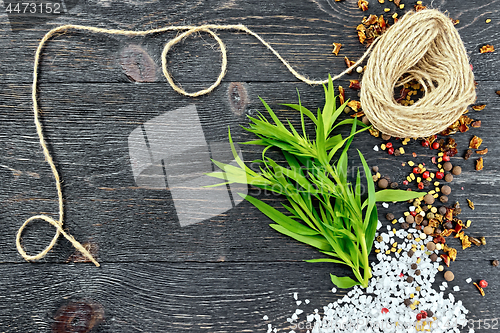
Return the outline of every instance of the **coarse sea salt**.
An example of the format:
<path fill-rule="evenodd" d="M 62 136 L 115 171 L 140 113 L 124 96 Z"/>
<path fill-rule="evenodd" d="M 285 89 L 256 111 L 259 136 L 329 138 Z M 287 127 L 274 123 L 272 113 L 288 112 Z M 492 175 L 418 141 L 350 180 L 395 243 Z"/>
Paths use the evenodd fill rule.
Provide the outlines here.
<path fill-rule="evenodd" d="M 312 314 L 308 314 L 301 309 L 296 309 L 287 320 L 289 322 L 288 333 L 299 332 L 319 333 L 342 332 L 363 332 L 372 333 L 381 332 L 404 333 L 421 331 L 425 321 L 427 326 L 432 321 L 432 332 L 439 332 L 444 333 L 457 332 L 468 323 L 466 316 L 468 312 L 459 299 L 458 302 L 451 293 L 444 295 L 449 283 L 445 282 L 439 285 L 440 293 L 431 287 L 437 273 L 437 263 L 431 261 L 427 252 L 415 249 L 412 257 L 408 256 L 407 251 L 417 242 L 404 238 L 398 246 L 405 250 L 395 258 L 396 254 L 386 255 L 382 253 L 377 253 L 377 261 L 372 261 L 372 277 L 366 290 L 356 285 L 339 300 L 322 307 L 322 313 L 316 308 Z M 382 238 L 383 242 L 376 242 L 374 247 L 382 249 L 390 248 L 387 243 L 395 235 L 390 231 L 386 233 L 378 233 Z M 433 318 L 417 321 L 415 315 L 422 310 L 433 311 Z M 414 311 L 402 303 L 406 298 L 413 302 L 417 301 Z M 418 265 L 421 275 L 416 276 L 410 266 L 416 262 L 420 258 Z M 268 325 L 268 333 L 277 332 L 278 328 Z M 414 276 L 413 282 L 407 282 L 407 276 Z M 298 303 L 298 293 L 294 293 L 294 300 Z M 460 287 L 454 286 L 453 291 L 458 292 Z M 336 293 L 337 289 L 333 287 L 331 293 Z M 389 312 L 381 310 L 385 307 Z M 470 282 L 470 278 L 465 281 Z"/>

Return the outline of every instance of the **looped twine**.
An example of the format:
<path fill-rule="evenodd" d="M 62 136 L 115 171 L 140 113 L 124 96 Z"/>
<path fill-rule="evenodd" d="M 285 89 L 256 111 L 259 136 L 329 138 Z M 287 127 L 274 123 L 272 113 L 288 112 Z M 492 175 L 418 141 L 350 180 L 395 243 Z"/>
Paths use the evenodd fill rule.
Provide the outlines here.
<path fill-rule="evenodd" d="M 416 13 L 409 12 L 385 33 L 379 39 L 368 61 L 362 82 L 360 101 L 364 112 L 374 127 L 383 133 L 402 138 L 419 137 L 427 137 L 443 131 L 460 117 L 470 104 L 474 103 L 476 96 L 474 78 L 464 44 L 449 17 L 436 10 L 424 10 Z M 405 106 L 397 102 L 394 97 L 394 88 L 412 81 L 417 81 L 424 89 L 424 96 L 410 106 Z"/>
<path fill-rule="evenodd" d="M 373 53 L 368 62 L 361 89 L 361 103 L 366 115 L 375 127 L 384 133 L 401 137 L 416 137 L 434 134 L 444 129 L 458 118 L 466 107 L 474 101 L 475 95 L 473 75 L 469 67 L 464 45 L 448 17 L 435 10 L 425 10 L 415 14 L 407 14 L 371 45 L 358 61 L 331 80 L 336 80 L 360 65 L 373 49 Z M 227 70 L 227 51 L 224 43 L 213 30 L 232 30 L 244 32 L 256 38 L 276 56 L 296 78 L 310 85 L 325 84 L 329 80 L 311 80 L 297 72 L 274 48 L 256 33 L 243 25 L 206 25 L 197 26 L 172 26 L 144 31 L 132 31 L 75 25 L 66 25 L 57 27 L 49 31 L 41 40 L 35 54 L 33 73 L 32 96 L 34 119 L 41 147 L 54 176 L 58 195 L 59 209 L 59 220 L 43 215 L 32 216 L 18 229 L 16 240 L 16 245 L 20 254 L 28 261 L 42 258 L 52 249 L 61 233 L 70 243 L 97 266 L 100 265 L 85 248 L 63 229 L 64 206 L 60 176 L 46 144 L 40 119 L 40 112 L 37 100 L 38 71 L 41 53 L 45 44 L 53 35 L 71 30 L 77 30 L 114 35 L 135 36 L 142 36 L 170 31 L 186 31 L 166 43 L 161 56 L 163 73 L 171 87 L 180 94 L 191 97 L 203 95 L 212 92 L 221 82 Z M 167 68 L 167 55 L 173 46 L 188 36 L 197 32 L 209 33 L 219 44 L 222 60 L 220 73 L 217 79 L 210 87 L 190 94 L 175 83 Z M 30 222 L 37 219 L 45 221 L 56 227 L 56 233 L 48 246 L 35 256 L 28 255 L 21 245 L 22 232 Z M 395 85 L 402 85 L 414 79 L 424 86 L 426 95 L 411 107 L 403 107 L 394 100 L 393 92 Z M 405 80 L 399 81 L 404 73 L 410 74 Z"/>

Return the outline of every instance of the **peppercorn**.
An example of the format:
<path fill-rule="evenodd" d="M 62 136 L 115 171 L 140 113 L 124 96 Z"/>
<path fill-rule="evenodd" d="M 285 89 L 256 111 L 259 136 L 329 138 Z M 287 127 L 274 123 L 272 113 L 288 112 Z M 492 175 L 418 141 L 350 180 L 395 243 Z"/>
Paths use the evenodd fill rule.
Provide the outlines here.
<path fill-rule="evenodd" d="M 417 270 L 418 265 L 416 263 L 412 263 L 411 265 L 411 269 L 415 270 L 416 268 Z"/>
<path fill-rule="evenodd" d="M 435 231 L 436 233 L 437 234 L 441 234 L 442 233 L 442 229 L 438 227 L 438 229 L 437 227 Z"/>
<path fill-rule="evenodd" d="M 488 285 L 487 281 L 485 280 L 480 280 L 479 282 L 479 286 L 482 288 L 486 288 Z"/>
<path fill-rule="evenodd" d="M 414 278 L 410 276 L 408 276 L 406 280 L 408 283 L 412 283 L 414 280 Z"/>
<path fill-rule="evenodd" d="M 436 248 L 435 243 L 431 241 L 427 243 L 426 246 L 429 251 L 434 251 Z M 437 254 L 436 257 L 437 259 Z M 430 256 L 432 257 L 432 255 Z M 432 260 L 432 258 L 430 259 Z"/>
<path fill-rule="evenodd" d="M 454 276 L 453 272 L 449 271 L 446 271 L 444 274 L 444 276 L 445 280 L 449 282 L 454 280 Z"/>
<path fill-rule="evenodd" d="M 444 178 L 446 182 L 452 182 L 453 180 L 453 175 L 451 173 L 447 173 L 445 176 L 445 178 Z"/>
<path fill-rule="evenodd" d="M 441 206 L 440 208 L 439 206 L 438 212 L 439 210 L 439 214 L 444 215 L 447 213 L 447 208 L 445 206 Z"/>
<path fill-rule="evenodd" d="M 444 177 L 444 173 L 442 172 L 436 172 L 436 178 L 439 179 L 443 179 Z"/>
<path fill-rule="evenodd" d="M 411 299 L 407 298 L 409 299 L 405 299 L 404 302 L 404 303 L 406 306 L 410 306 L 412 303 Z"/>
<path fill-rule="evenodd" d="M 430 177 L 430 175 L 429 171 L 425 171 L 422 175 L 423 178 L 426 179 Z"/>
<path fill-rule="evenodd" d="M 426 194 L 424 197 L 424 199 L 425 203 L 429 204 L 433 204 L 435 202 L 435 198 L 430 194 Z"/>
<path fill-rule="evenodd" d="M 443 203 L 447 203 L 449 199 L 448 198 L 447 196 L 443 195 L 440 197 L 440 201 Z"/>
<path fill-rule="evenodd" d="M 430 260 L 433 262 L 434 262 L 438 259 L 438 255 L 436 253 L 432 253 L 430 256 Z M 427 244 L 433 243 L 434 242 L 431 242 Z"/>
<path fill-rule="evenodd" d="M 433 141 L 432 148 L 434 149 L 438 149 L 440 147 L 439 143 L 435 141 L 434 143 Z"/>
<path fill-rule="evenodd" d="M 411 258 L 414 254 L 414 252 L 411 248 L 408 252 L 408 256 Z"/>
<path fill-rule="evenodd" d="M 444 185 L 443 187 L 442 185 L 441 191 L 443 194 L 447 196 L 448 195 L 451 193 L 451 189 L 450 186 L 446 185 Z"/>
<path fill-rule="evenodd" d="M 424 185 L 424 187 L 426 187 L 430 186 L 430 181 L 429 180 L 425 180 L 422 182 Z"/>
<path fill-rule="evenodd" d="M 362 122 L 366 125 L 370 125 L 370 122 L 366 116 L 363 116 L 362 118 Z"/>
<path fill-rule="evenodd" d="M 415 275 L 418 276 L 422 273 L 421 272 L 418 268 L 416 271 L 415 269 Z"/>
<path fill-rule="evenodd" d="M 451 171 L 453 167 L 452 163 L 450 162 L 445 162 L 443 165 L 443 169 L 446 171 Z"/>
<path fill-rule="evenodd" d="M 430 143 L 429 145 L 429 141 L 425 140 L 421 142 L 421 145 L 424 147 L 429 147 Z"/>
<path fill-rule="evenodd" d="M 383 237 L 380 235 L 379 236 L 378 235 L 376 239 L 378 242 L 382 242 L 383 241 Z"/>
<path fill-rule="evenodd" d="M 434 313 L 430 310 L 427 310 L 427 315 L 429 318 L 433 317 Z"/>
<path fill-rule="evenodd" d="M 373 166 L 372 169 L 373 172 L 375 173 L 379 172 L 379 167 L 377 166 Z"/>
<path fill-rule="evenodd" d="M 442 159 L 444 159 L 442 160 L 446 162 L 450 161 L 450 156 L 445 154 L 446 155 L 443 155 Z"/>
<path fill-rule="evenodd" d="M 389 148 L 388 149 L 388 154 L 393 155 L 395 150 L 394 149 L 393 147 Z"/>
<path fill-rule="evenodd" d="M 461 174 L 462 170 L 460 166 L 454 166 L 452 170 L 452 174 L 455 175 L 459 175 Z"/>
<path fill-rule="evenodd" d="M 431 235 L 434 231 L 434 228 L 430 226 L 426 226 L 424 229 L 424 233 L 427 235 Z"/>
<path fill-rule="evenodd" d="M 453 227 L 453 225 L 451 221 L 447 221 L 444 225 L 445 228 L 448 229 L 452 229 Z"/>
<path fill-rule="evenodd" d="M 409 228 L 409 224 L 405 222 L 401 224 L 401 227 L 406 230 L 407 229 Z"/>
<path fill-rule="evenodd" d="M 401 154 L 400 150 L 396 149 L 395 151 L 394 149 L 394 156 L 400 156 Z"/>
<path fill-rule="evenodd" d="M 392 189 L 397 189 L 399 186 L 397 182 L 392 182 L 391 181 L 390 186 Z"/>
<path fill-rule="evenodd" d="M 391 139 L 391 135 L 385 134 L 381 134 L 381 138 L 386 141 L 387 141 Z"/>
<path fill-rule="evenodd" d="M 429 222 L 427 219 L 424 219 L 422 222 L 422 226 L 424 226 L 424 227 L 428 226 Z"/>
<path fill-rule="evenodd" d="M 411 211 L 410 214 L 411 216 L 415 217 L 417 215 L 416 211 Z"/>
<path fill-rule="evenodd" d="M 416 318 L 417 321 L 420 321 L 423 317 L 421 313 L 417 313 Z"/>
<path fill-rule="evenodd" d="M 387 214 L 386 215 L 386 219 L 390 221 L 394 220 L 395 216 L 394 218 L 394 214 L 390 213 L 389 213 Z"/>
<path fill-rule="evenodd" d="M 378 184 L 379 188 L 384 189 L 386 189 L 389 183 L 388 183 L 387 179 L 383 178 L 381 178 L 378 182 Z"/>
<path fill-rule="evenodd" d="M 406 219 L 405 219 L 407 223 L 412 224 L 414 221 L 414 217 L 411 215 L 406 216 Z"/>
<path fill-rule="evenodd" d="M 499 265 L 499 261 L 497 260 L 493 260 L 492 263 L 493 266 L 498 267 Z"/>
<path fill-rule="evenodd" d="M 428 205 L 425 205 L 421 207 L 422 211 L 426 212 L 430 209 L 426 206 Z"/>

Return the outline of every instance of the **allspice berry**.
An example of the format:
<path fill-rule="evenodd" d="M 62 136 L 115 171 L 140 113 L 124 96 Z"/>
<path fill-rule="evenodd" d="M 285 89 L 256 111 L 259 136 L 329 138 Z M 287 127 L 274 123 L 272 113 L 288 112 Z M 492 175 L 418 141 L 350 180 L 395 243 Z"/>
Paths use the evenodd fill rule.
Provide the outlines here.
<path fill-rule="evenodd" d="M 372 169 L 373 172 L 377 173 L 379 171 L 379 167 L 377 166 L 373 166 Z"/>
<path fill-rule="evenodd" d="M 434 230 L 434 228 L 430 226 L 426 226 L 424 229 L 424 233 L 428 235 L 429 235 L 433 234 Z"/>
<path fill-rule="evenodd" d="M 405 219 L 407 223 L 411 224 L 414 223 L 414 217 L 411 215 L 407 215 Z"/>
<path fill-rule="evenodd" d="M 386 178 L 381 178 L 378 182 L 378 187 L 382 189 L 386 189 L 388 187 L 389 183 Z"/>
<path fill-rule="evenodd" d="M 447 196 L 443 195 L 440 197 L 440 201 L 443 203 L 447 203 L 449 199 L 448 198 Z"/>
<path fill-rule="evenodd" d="M 438 258 L 437 254 L 436 253 L 432 253 L 430 256 L 430 260 L 433 262 L 435 262 Z"/>
<path fill-rule="evenodd" d="M 426 246 L 429 251 L 434 251 L 436 248 L 435 243 L 431 241 L 427 243 Z"/>
<path fill-rule="evenodd" d="M 438 212 L 439 210 L 439 214 L 444 215 L 447 213 L 447 208 L 445 206 L 441 206 L 440 208 L 439 206 Z"/>
<path fill-rule="evenodd" d="M 493 260 L 492 263 L 492 265 L 496 267 L 499 266 L 499 261 L 497 260 Z"/>
<path fill-rule="evenodd" d="M 417 270 L 418 265 L 416 263 L 412 263 L 411 265 L 411 269 L 415 270 L 416 268 Z"/>
<path fill-rule="evenodd" d="M 452 162 L 446 162 L 443 164 L 443 168 L 445 171 L 449 171 L 452 170 L 453 166 L 451 163 Z"/>
<path fill-rule="evenodd" d="M 391 135 L 386 134 L 382 134 L 381 137 L 382 139 L 386 141 L 391 139 Z"/>
<path fill-rule="evenodd" d="M 370 125 L 370 122 L 366 116 L 363 116 L 362 118 L 362 122 L 366 125 Z"/>
<path fill-rule="evenodd" d="M 451 190 L 450 186 L 446 185 L 444 185 L 443 187 L 442 185 L 441 191 L 444 195 L 448 196 L 451 192 Z"/>
<path fill-rule="evenodd" d="M 454 274 L 450 271 L 446 271 L 444 274 L 444 276 L 445 280 L 449 282 L 454 280 Z"/>
<path fill-rule="evenodd" d="M 431 194 L 427 194 L 424 196 L 424 200 L 426 204 L 433 204 L 435 202 L 435 198 Z"/>
<path fill-rule="evenodd" d="M 452 174 L 455 175 L 459 175 L 461 174 L 462 170 L 460 166 L 454 166 L 452 170 Z"/>
<path fill-rule="evenodd" d="M 451 173 L 447 173 L 445 176 L 445 178 L 444 178 L 446 182 L 452 182 L 453 180 L 453 175 Z"/>
<path fill-rule="evenodd" d="M 395 217 L 394 216 L 392 213 L 388 213 L 387 215 L 386 213 L 386 219 L 390 221 L 394 220 Z"/>

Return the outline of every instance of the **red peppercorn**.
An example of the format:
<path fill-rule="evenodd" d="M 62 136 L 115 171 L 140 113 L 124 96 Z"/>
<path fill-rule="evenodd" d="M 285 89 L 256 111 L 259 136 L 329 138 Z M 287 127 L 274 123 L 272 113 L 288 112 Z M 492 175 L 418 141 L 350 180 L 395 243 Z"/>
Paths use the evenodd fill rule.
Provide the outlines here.
<path fill-rule="evenodd" d="M 425 171 L 422 175 L 423 178 L 426 179 L 430 177 L 430 175 L 429 171 Z"/>
<path fill-rule="evenodd" d="M 405 275 L 401 272 L 399 275 L 400 278 L 403 278 L 404 276 Z"/>
<path fill-rule="evenodd" d="M 447 162 L 450 161 L 450 156 L 449 155 L 445 155 L 442 157 L 443 161 Z"/>
<path fill-rule="evenodd" d="M 421 190 L 425 189 L 424 188 L 424 186 L 423 182 L 419 182 L 418 184 L 418 188 Z"/>
<path fill-rule="evenodd" d="M 410 183 L 406 180 L 404 180 L 403 183 L 404 185 L 408 185 Z"/>
<path fill-rule="evenodd" d="M 420 172 L 420 168 L 418 167 L 414 167 L 413 170 L 414 175 L 415 174 L 419 174 Z"/>
<path fill-rule="evenodd" d="M 426 311 L 423 310 L 419 313 L 422 315 L 422 319 L 428 318 L 427 317 L 428 315 Z"/>
<path fill-rule="evenodd" d="M 422 146 L 425 147 L 429 147 L 429 141 L 425 140 L 421 142 Z"/>
<path fill-rule="evenodd" d="M 387 142 L 386 145 L 387 148 L 392 148 L 393 146 L 394 145 L 390 142 Z"/>
<path fill-rule="evenodd" d="M 385 314 L 389 312 L 389 310 L 388 309 L 384 307 L 383 309 L 382 307 L 381 313 Z"/>
<path fill-rule="evenodd" d="M 416 316 L 417 321 L 420 321 L 422 318 L 422 314 L 420 313 L 419 312 Z"/>
<path fill-rule="evenodd" d="M 444 173 L 442 172 L 437 172 L 436 174 L 436 178 L 439 179 L 443 179 L 444 177 Z"/>
<path fill-rule="evenodd" d="M 414 217 L 418 214 L 414 211 L 413 211 L 409 213 L 411 214 L 410 215 Z"/>
<path fill-rule="evenodd" d="M 479 282 L 479 286 L 482 288 L 486 288 L 488 285 L 487 281 L 485 280 L 480 280 Z"/>
<path fill-rule="evenodd" d="M 438 149 L 440 146 L 438 142 L 434 142 L 432 145 L 433 150 L 434 149 Z"/>
<path fill-rule="evenodd" d="M 394 147 L 393 149 L 392 147 L 388 149 L 388 153 L 391 155 L 395 154 L 394 153 Z"/>

